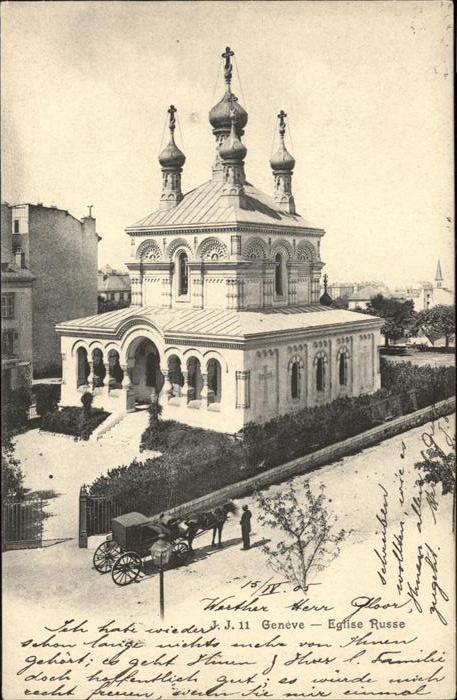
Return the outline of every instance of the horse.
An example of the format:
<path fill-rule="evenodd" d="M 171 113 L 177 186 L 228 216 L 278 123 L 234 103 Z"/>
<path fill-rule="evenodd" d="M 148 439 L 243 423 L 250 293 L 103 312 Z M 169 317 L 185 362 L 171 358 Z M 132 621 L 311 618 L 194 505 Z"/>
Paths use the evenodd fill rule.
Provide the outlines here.
<path fill-rule="evenodd" d="M 196 535 L 200 532 L 212 529 L 212 545 L 215 546 L 216 535 L 218 535 L 218 547 L 222 546 L 221 540 L 223 527 L 229 513 L 236 514 L 237 508 L 233 502 L 229 501 L 211 510 L 195 514 L 187 518 L 184 523 L 187 527 L 187 541 L 190 549 L 192 552 L 192 543 Z"/>

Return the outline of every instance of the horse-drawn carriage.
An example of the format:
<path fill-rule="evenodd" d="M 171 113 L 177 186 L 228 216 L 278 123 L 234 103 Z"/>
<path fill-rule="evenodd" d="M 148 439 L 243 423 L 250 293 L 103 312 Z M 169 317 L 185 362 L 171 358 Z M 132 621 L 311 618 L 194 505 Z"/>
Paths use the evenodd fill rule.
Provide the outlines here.
<path fill-rule="evenodd" d="M 131 512 L 112 519 L 112 532 L 95 551 L 93 558 L 94 568 L 100 573 L 110 573 L 115 584 L 122 586 L 131 583 L 137 579 L 143 568 L 143 561 L 151 556 L 150 547 L 162 536 L 172 545 L 172 564 L 177 565 L 185 563 L 191 555 L 193 539 L 209 530 L 213 530 L 213 544 L 218 533 L 220 546 L 223 526 L 229 512 L 234 513 L 236 509 L 233 503 L 229 502 L 213 510 L 188 516 L 180 522 L 177 518 L 154 517 L 149 518 L 138 512 Z"/>

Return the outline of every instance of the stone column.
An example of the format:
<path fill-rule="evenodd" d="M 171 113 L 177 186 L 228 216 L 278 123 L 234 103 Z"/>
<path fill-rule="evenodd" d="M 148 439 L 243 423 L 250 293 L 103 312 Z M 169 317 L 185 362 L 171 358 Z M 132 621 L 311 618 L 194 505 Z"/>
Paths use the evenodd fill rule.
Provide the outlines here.
<path fill-rule="evenodd" d="M 201 373 L 203 384 L 201 391 L 201 405 L 205 407 L 208 405 L 208 395 L 209 391 L 208 384 L 208 374 L 206 373 Z"/>
<path fill-rule="evenodd" d="M 108 360 L 103 363 L 105 368 L 105 377 L 103 381 L 104 382 L 104 386 L 102 387 L 104 391 L 104 393 L 108 394 L 109 392 L 110 369 L 109 361 Z"/>
<path fill-rule="evenodd" d="M 88 359 L 89 369 L 89 374 L 87 380 L 87 384 L 92 392 L 93 389 L 93 382 L 94 378 L 93 367 L 93 361 L 89 360 Z"/>
<path fill-rule="evenodd" d="M 173 388 L 169 379 L 169 374 L 168 367 L 165 369 L 161 367 L 161 371 L 164 377 L 164 383 L 162 389 L 160 393 L 160 402 L 162 405 L 166 405 L 171 397 L 173 392 Z"/>
<path fill-rule="evenodd" d="M 120 366 L 123 371 L 122 389 L 125 393 L 125 405 L 127 412 L 132 412 L 135 408 L 135 392 L 131 382 L 128 365 L 126 364 Z"/>
<path fill-rule="evenodd" d="M 189 389 L 188 380 L 188 371 L 186 370 L 182 370 L 182 374 L 184 379 L 184 383 L 181 390 L 181 397 L 182 395 L 181 405 L 182 405 L 186 406 L 188 402 L 188 393 Z"/>

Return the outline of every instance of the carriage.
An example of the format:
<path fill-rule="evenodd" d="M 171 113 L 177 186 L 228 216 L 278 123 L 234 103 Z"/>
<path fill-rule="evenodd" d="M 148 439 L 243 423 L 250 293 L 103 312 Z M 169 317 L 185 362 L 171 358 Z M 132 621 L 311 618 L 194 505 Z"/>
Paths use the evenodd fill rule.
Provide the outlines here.
<path fill-rule="evenodd" d="M 190 548 L 186 540 L 186 529 L 175 520 L 170 519 L 166 521 L 155 518 L 151 519 L 138 512 L 132 512 L 112 519 L 112 532 L 96 550 L 93 557 L 93 563 L 96 570 L 101 573 L 111 572 L 112 580 L 119 586 L 124 586 L 136 580 L 143 569 L 143 560 L 150 556 L 150 547 L 163 535 L 172 546 L 172 562 L 176 565 L 185 563 L 190 555 Z"/>

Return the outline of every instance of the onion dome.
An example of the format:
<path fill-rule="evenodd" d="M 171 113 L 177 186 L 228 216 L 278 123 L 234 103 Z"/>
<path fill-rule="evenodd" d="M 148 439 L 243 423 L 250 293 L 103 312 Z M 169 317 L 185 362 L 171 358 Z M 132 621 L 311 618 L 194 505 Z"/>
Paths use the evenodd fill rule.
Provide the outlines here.
<path fill-rule="evenodd" d="M 223 131 L 228 131 L 231 127 L 231 120 L 230 116 L 233 105 L 235 111 L 237 131 L 241 136 L 243 130 L 247 123 L 248 119 L 248 115 L 246 111 L 238 102 L 233 94 L 228 89 L 221 100 L 209 111 L 209 120 L 213 128 L 214 134 Z"/>
<path fill-rule="evenodd" d="M 242 163 L 248 151 L 237 135 L 235 126 L 236 120 L 235 111 L 233 110 L 230 118 L 231 126 L 231 130 L 229 135 L 222 144 L 219 149 L 219 154 L 223 161 L 238 161 Z"/>
<path fill-rule="evenodd" d="M 232 67 L 231 58 L 235 53 L 228 46 L 222 56 L 225 60 L 224 71 L 224 77 L 226 85 L 226 91 L 223 97 L 209 112 L 209 120 L 215 134 L 229 131 L 231 127 L 231 112 L 233 107 L 235 111 L 236 121 L 236 130 L 239 136 L 242 135 L 244 127 L 246 126 L 248 119 L 248 115 L 245 109 L 237 102 L 237 98 L 231 91 L 231 84 L 233 65 Z"/>
<path fill-rule="evenodd" d="M 174 115 L 177 110 L 172 104 L 168 111 L 170 116 L 169 120 L 170 140 L 168 144 L 161 152 L 158 159 L 161 166 L 165 169 L 181 169 L 185 162 L 185 156 L 177 146 L 174 140 L 174 132 L 176 124 Z"/>
<path fill-rule="evenodd" d="M 295 160 L 291 154 L 286 150 L 284 139 L 286 126 L 285 125 L 285 119 L 287 116 L 283 110 L 278 114 L 279 125 L 280 145 L 275 154 L 271 157 L 270 162 L 271 168 L 275 171 L 292 171 L 295 165 Z"/>
<path fill-rule="evenodd" d="M 320 298 L 320 304 L 326 306 L 331 306 L 333 303 L 333 301 L 327 290 L 328 280 L 328 278 L 326 274 L 324 276 L 324 292 Z"/>

